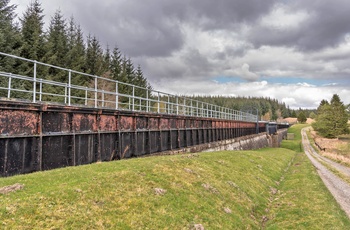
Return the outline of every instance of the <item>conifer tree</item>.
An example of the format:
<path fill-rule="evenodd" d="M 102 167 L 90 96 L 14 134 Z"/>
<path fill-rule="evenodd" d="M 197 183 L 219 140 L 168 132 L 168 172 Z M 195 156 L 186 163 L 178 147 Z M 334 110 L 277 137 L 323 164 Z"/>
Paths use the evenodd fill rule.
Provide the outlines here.
<path fill-rule="evenodd" d="M 14 11 L 17 6 L 9 4 L 10 0 L 0 0 L 0 51 L 5 53 L 16 54 L 16 50 L 20 44 L 20 40 L 19 29 L 14 23 L 15 14 Z M 11 58 L 8 58 L 4 56 L 0 56 L 0 71 L 13 72 L 15 65 L 15 60 Z"/>
<path fill-rule="evenodd" d="M 322 100 L 317 110 L 317 115 L 315 123 L 313 123 L 313 128 L 321 135 L 328 138 L 334 138 L 342 134 L 350 133 L 347 124 L 348 120 L 348 116 L 345 109 L 346 109 L 344 105 L 337 94 L 334 94 L 331 100 L 331 103 L 325 100 Z"/>
<path fill-rule="evenodd" d="M 90 74 L 100 76 L 104 73 L 103 64 L 103 51 L 99 42 L 95 36 L 88 35 L 87 44 L 85 64 L 85 71 Z"/>
<path fill-rule="evenodd" d="M 44 26 L 43 17 L 44 17 L 43 12 L 41 5 L 38 0 L 35 0 L 30 3 L 21 20 L 22 27 L 21 31 L 22 37 L 22 45 L 20 55 L 22 57 L 34 60 L 41 61 L 43 57 L 45 52 L 44 48 L 44 39 L 43 24 Z"/>
<path fill-rule="evenodd" d="M 46 51 L 43 61 L 52 65 L 62 67 L 66 67 L 67 62 L 68 44 L 66 28 L 66 23 L 60 10 L 58 10 L 51 19 L 47 36 Z M 48 74 L 50 75 L 52 80 L 59 82 L 67 82 L 68 77 L 66 73 L 60 71 L 54 68 L 50 68 Z"/>
<path fill-rule="evenodd" d="M 15 5 L 9 5 L 9 0 L 0 0 L 0 51 L 6 53 L 17 54 L 15 50 L 18 49 L 20 39 L 18 27 L 14 25 L 13 19 L 14 20 L 15 15 L 14 11 L 16 7 Z M 16 69 L 15 66 L 16 62 L 13 58 L 9 58 L 5 56 L 0 55 L 0 71 L 9 72 L 14 73 Z M 0 78 L 0 87 L 6 88 L 8 85 L 8 79 Z M 4 97 L 8 95 L 6 90 L 0 90 L 0 97 Z"/>

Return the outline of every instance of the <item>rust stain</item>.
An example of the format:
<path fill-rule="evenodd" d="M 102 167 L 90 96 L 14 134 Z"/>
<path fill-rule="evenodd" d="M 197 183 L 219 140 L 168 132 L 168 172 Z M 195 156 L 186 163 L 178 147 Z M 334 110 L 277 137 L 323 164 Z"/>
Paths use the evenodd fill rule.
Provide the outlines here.
<path fill-rule="evenodd" d="M 170 128 L 169 124 L 169 120 L 166 118 L 160 118 L 160 126 L 159 124 L 160 129 L 164 130 L 165 129 L 169 129 Z"/>
<path fill-rule="evenodd" d="M 158 129 L 159 125 L 159 119 L 157 118 L 150 118 L 149 121 L 149 126 L 148 128 L 152 130 L 154 130 Z"/>
<path fill-rule="evenodd" d="M 91 114 L 82 114 L 74 113 L 73 115 L 72 124 L 73 128 L 72 128 L 74 132 L 92 131 L 93 132 L 97 131 L 97 125 L 96 116 Z"/>
<path fill-rule="evenodd" d="M 37 134 L 37 132 L 38 114 L 36 112 L 17 110 L 1 110 L 0 113 L 0 123 L 1 121 L 0 130 L 0 135 L 32 135 Z"/>
<path fill-rule="evenodd" d="M 100 115 L 99 128 L 100 131 L 116 131 L 117 129 L 117 118 L 115 116 L 105 115 Z"/>
<path fill-rule="evenodd" d="M 120 119 L 120 129 L 123 130 L 131 130 L 133 126 L 133 117 L 127 116 L 121 116 Z"/>
<path fill-rule="evenodd" d="M 147 129 L 147 118 L 143 117 L 136 117 L 136 129 L 140 130 L 145 129 Z"/>

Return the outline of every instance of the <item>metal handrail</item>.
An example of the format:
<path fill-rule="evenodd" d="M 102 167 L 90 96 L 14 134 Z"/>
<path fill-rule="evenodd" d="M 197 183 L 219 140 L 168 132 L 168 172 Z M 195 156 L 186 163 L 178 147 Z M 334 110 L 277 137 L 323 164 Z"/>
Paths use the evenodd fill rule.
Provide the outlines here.
<path fill-rule="evenodd" d="M 252 114 L 223 107 L 182 96 L 174 95 L 157 90 L 153 90 L 103 77 L 89 74 L 28 59 L 0 52 L 0 55 L 30 63 L 33 65 L 33 76 L 24 76 L 16 73 L 0 72 L 0 91 L 9 99 L 27 99 L 32 101 L 63 103 L 68 105 L 87 106 L 98 108 L 110 108 L 120 110 L 140 111 L 167 114 L 171 114 L 200 117 L 215 118 L 230 120 L 236 120 L 252 122 L 256 122 L 258 117 Z M 66 82 L 59 82 L 47 79 L 47 76 L 38 76 L 37 68 L 40 66 L 46 66 L 57 70 L 64 71 L 68 78 Z M 77 74 L 91 79 L 91 84 L 87 86 L 72 84 L 73 74 Z M 121 87 L 127 87 L 130 93 L 121 92 Z M 109 88 L 99 85 L 108 82 Z M 14 84 L 14 81 L 22 81 L 21 84 Z M 141 95 L 137 95 L 136 91 L 142 91 Z M 52 89 L 48 93 L 47 89 Z M 22 95 L 27 93 L 27 97 Z M 111 87 L 112 83 L 115 86 Z"/>

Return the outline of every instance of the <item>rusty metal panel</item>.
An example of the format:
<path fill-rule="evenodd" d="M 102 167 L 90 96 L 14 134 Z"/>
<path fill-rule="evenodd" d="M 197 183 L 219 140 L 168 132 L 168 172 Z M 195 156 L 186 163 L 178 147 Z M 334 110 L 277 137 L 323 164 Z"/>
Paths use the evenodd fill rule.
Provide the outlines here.
<path fill-rule="evenodd" d="M 177 128 L 181 129 L 185 128 L 185 120 L 184 119 L 180 119 L 178 120 L 177 121 Z"/>
<path fill-rule="evenodd" d="M 73 113 L 72 123 L 73 129 L 73 131 L 78 133 L 80 132 L 84 132 L 88 131 L 93 132 L 98 130 L 96 118 L 96 115 L 89 114 L 85 114 Z"/>
<path fill-rule="evenodd" d="M 170 129 L 169 120 L 166 118 L 160 118 L 159 125 L 160 130 L 166 130 Z"/>
<path fill-rule="evenodd" d="M 21 135 L 31 135 L 38 134 L 37 126 L 38 120 L 38 114 L 35 112 L 30 111 L 14 110 L 0 110 L 0 135 L 12 136 Z"/>
<path fill-rule="evenodd" d="M 116 131 L 117 129 L 117 120 L 116 116 L 106 115 L 100 115 L 99 118 L 99 131 Z"/>
<path fill-rule="evenodd" d="M 143 117 L 139 116 L 137 117 L 136 118 L 136 129 L 139 130 L 146 130 L 148 127 L 148 121 L 147 123 L 148 118 L 147 117 Z"/>
<path fill-rule="evenodd" d="M 71 131 L 70 123 L 69 119 L 69 115 L 68 113 L 48 112 L 44 112 L 42 115 L 42 132 L 45 133 L 49 133 L 62 132 L 67 133 Z"/>
<path fill-rule="evenodd" d="M 177 127 L 177 125 L 176 118 L 168 118 L 169 120 L 169 128 L 172 129 L 176 129 Z"/>
<path fill-rule="evenodd" d="M 158 130 L 159 126 L 159 118 L 149 118 L 149 122 L 148 127 L 150 130 Z"/>

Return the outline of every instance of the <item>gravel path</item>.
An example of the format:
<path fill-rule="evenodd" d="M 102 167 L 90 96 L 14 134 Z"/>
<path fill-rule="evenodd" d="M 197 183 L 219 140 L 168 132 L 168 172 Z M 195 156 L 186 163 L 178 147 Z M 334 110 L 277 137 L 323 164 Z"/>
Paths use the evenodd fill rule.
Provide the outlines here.
<path fill-rule="evenodd" d="M 324 183 L 350 219 L 350 185 L 334 174 L 323 165 L 325 164 L 337 170 L 346 176 L 350 176 L 350 168 L 339 164 L 321 156 L 314 150 L 309 141 L 306 132 L 307 127 L 302 130 L 302 142 L 304 149 L 305 153 L 316 168 L 320 176 Z M 320 161 L 323 163 L 321 164 Z"/>

